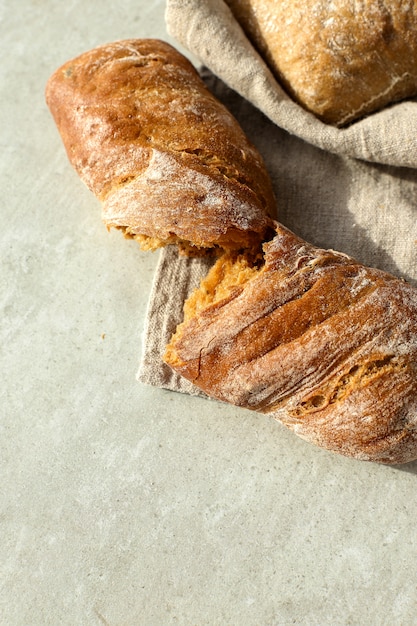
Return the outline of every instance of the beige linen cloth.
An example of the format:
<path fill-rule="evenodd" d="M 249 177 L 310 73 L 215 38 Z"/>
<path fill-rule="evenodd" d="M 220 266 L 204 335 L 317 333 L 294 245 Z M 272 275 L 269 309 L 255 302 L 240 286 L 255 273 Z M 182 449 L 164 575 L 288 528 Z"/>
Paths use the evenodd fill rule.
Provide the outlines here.
<path fill-rule="evenodd" d="M 206 68 L 201 73 L 211 91 L 228 107 L 262 155 L 272 179 L 277 199 L 277 215 L 280 222 L 311 243 L 347 253 L 366 265 L 380 268 L 417 285 L 417 100 L 402 102 L 341 129 L 324 124 L 302 109 L 285 94 L 247 39 L 222 0 L 168 0 L 166 14 L 168 30 L 177 41 L 197 57 Z M 149 304 L 143 339 L 142 357 L 138 377 L 141 382 L 189 394 L 204 395 L 190 383 L 172 372 L 161 359 L 169 339 L 182 319 L 183 302 L 209 268 L 211 260 L 179 258 L 175 249 L 167 248 L 161 251 Z"/>

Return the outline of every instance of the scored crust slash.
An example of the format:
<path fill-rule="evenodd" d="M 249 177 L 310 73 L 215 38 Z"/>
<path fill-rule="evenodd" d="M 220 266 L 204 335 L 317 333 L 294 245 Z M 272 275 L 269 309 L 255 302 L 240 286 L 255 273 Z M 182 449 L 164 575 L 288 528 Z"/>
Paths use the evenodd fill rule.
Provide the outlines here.
<path fill-rule="evenodd" d="M 47 82 L 46 97 L 71 162 L 81 177 L 101 202 L 105 225 L 121 229 L 126 236 L 135 238 L 145 250 L 173 244 L 185 255 L 214 253 L 218 257 L 208 274 L 184 305 L 184 318 L 167 347 L 164 359 L 172 368 L 214 398 L 271 415 L 307 441 L 346 456 L 388 464 L 403 463 L 417 459 L 417 289 L 380 270 L 367 268 L 342 253 L 315 248 L 276 222 L 274 192 L 263 160 L 230 113 L 210 93 L 191 64 L 166 42 L 145 39 L 113 42 L 85 53 L 58 69 Z"/>

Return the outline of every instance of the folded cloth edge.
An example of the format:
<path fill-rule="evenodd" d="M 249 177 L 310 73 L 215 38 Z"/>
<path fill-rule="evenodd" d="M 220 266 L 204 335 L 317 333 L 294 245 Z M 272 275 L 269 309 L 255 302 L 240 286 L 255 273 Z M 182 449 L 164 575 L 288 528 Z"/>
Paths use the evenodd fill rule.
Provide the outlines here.
<path fill-rule="evenodd" d="M 173 246 L 169 246 L 161 250 L 153 281 L 146 317 L 145 325 L 142 335 L 142 355 L 137 374 L 137 380 L 142 383 L 191 395 L 208 397 L 189 381 L 172 370 L 163 360 L 165 349 L 183 316 L 183 308 L 184 302 L 198 285 L 200 281 L 207 273 L 213 261 L 210 257 L 190 258 L 179 256 L 177 249 Z"/>

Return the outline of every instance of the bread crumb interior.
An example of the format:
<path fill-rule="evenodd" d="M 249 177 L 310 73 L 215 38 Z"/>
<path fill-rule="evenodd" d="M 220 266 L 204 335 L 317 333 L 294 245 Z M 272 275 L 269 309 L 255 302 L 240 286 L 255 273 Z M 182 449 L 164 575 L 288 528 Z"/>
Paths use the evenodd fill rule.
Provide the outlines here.
<path fill-rule="evenodd" d="M 206 276 L 201 282 L 199 286 L 186 301 L 184 305 L 184 324 L 192 318 L 199 314 L 204 309 L 215 304 L 221 300 L 228 299 L 237 288 L 242 286 L 257 275 L 263 263 L 263 258 L 261 254 L 256 256 L 245 254 L 224 253 L 215 263 Z"/>
<path fill-rule="evenodd" d="M 233 236 L 229 235 L 229 242 L 218 241 L 220 243 L 211 245 L 197 244 L 179 237 L 173 234 L 165 239 L 160 238 L 138 233 L 131 233 L 125 226 L 116 226 L 117 229 L 122 231 L 125 238 L 135 240 L 143 251 L 155 251 L 161 248 L 171 245 L 177 245 L 178 253 L 182 256 L 191 257 L 218 256 L 228 249 L 228 243 L 233 249 L 234 241 Z"/>
<path fill-rule="evenodd" d="M 213 247 L 206 247 L 194 245 L 190 242 L 181 239 L 175 235 L 172 235 L 166 239 L 162 239 L 157 237 L 153 237 L 143 234 L 129 234 L 125 229 L 124 236 L 128 238 L 132 238 L 137 241 L 140 247 L 144 251 L 152 251 L 152 252 L 169 245 L 177 245 L 180 256 L 181 255 L 189 257 L 201 257 L 216 252 L 217 248 Z"/>
<path fill-rule="evenodd" d="M 206 309 L 221 301 L 228 300 L 234 293 L 257 275 L 264 264 L 262 253 L 256 256 L 246 253 L 239 254 L 230 252 L 225 252 L 219 257 L 200 284 L 185 302 L 183 310 L 184 314 L 183 322 L 179 324 L 166 349 L 164 361 L 174 367 L 180 367 L 182 363 L 177 353 L 175 346 L 181 339 L 188 323 Z"/>

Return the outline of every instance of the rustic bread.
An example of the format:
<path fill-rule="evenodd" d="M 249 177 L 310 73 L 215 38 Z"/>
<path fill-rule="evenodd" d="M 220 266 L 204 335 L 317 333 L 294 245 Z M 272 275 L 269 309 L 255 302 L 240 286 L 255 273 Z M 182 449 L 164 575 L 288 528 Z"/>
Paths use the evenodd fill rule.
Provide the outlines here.
<path fill-rule="evenodd" d="M 174 242 L 187 251 L 213 247 L 226 249 L 193 295 L 185 302 L 183 322 L 167 347 L 165 363 L 213 397 L 271 415 L 309 441 L 344 455 L 385 463 L 403 463 L 417 458 L 417 290 L 386 273 L 365 267 L 345 255 L 315 248 L 272 220 L 275 203 L 269 178 L 262 160 L 229 113 L 210 94 L 188 61 L 165 43 L 149 40 L 131 40 L 102 46 L 67 63 L 49 79 L 46 95 L 71 161 L 82 178 L 102 202 L 105 224 L 118 227 L 148 248 Z"/>
<path fill-rule="evenodd" d="M 278 224 L 275 238 L 264 246 L 264 259 L 228 254 L 220 258 L 201 285 L 185 304 L 185 318 L 167 348 L 165 360 L 172 368 L 214 398 L 271 415 L 308 441 L 338 453 L 364 460 L 391 464 L 408 462 L 417 458 L 417 289 L 379 270 L 367 268 L 343 254 L 313 247 Z"/>
<path fill-rule="evenodd" d="M 144 249 L 151 249 L 174 242 L 188 254 L 209 248 L 233 249 L 258 247 L 271 227 L 276 205 L 271 183 L 262 159 L 231 114 L 208 90 L 190 62 L 167 43 L 157 40 L 144 39 L 119 41 L 93 49 L 64 64 L 49 79 L 46 90 L 46 99 L 61 135 L 70 161 L 82 179 L 100 200 L 105 225 L 123 230 L 126 236 L 136 238 Z"/>
<path fill-rule="evenodd" d="M 341 126 L 399 100 L 417 95 L 417 1 L 387 0 L 376 2 L 372 0 L 335 0 L 331 2 L 312 0 L 226 0 L 234 15 L 280 82 L 291 96 L 305 108 L 327 123 Z"/>

